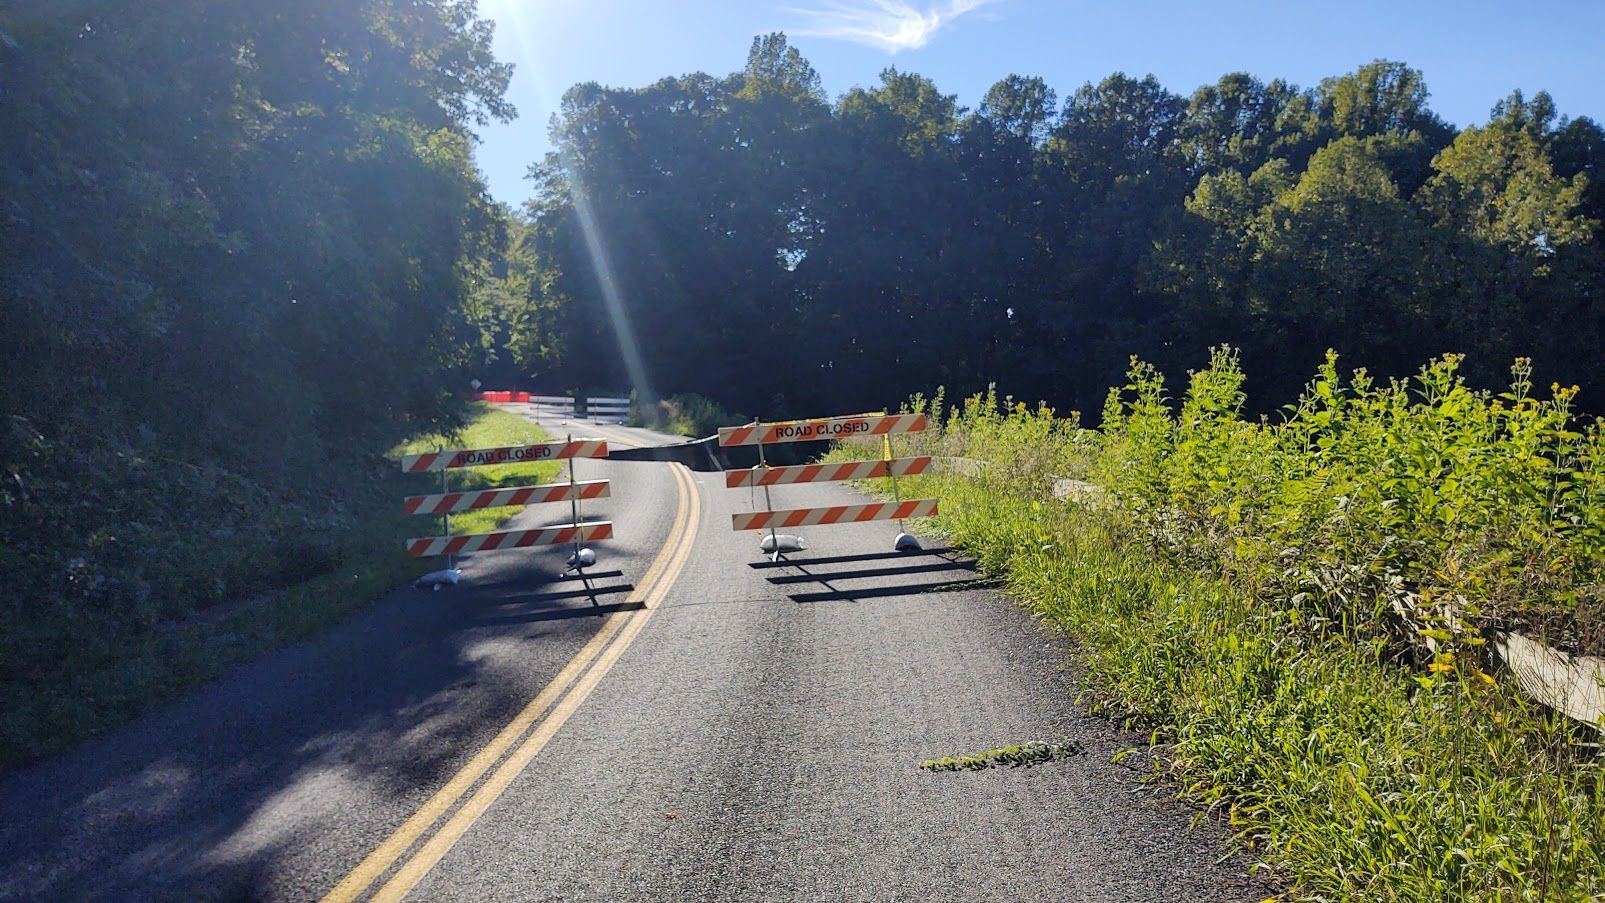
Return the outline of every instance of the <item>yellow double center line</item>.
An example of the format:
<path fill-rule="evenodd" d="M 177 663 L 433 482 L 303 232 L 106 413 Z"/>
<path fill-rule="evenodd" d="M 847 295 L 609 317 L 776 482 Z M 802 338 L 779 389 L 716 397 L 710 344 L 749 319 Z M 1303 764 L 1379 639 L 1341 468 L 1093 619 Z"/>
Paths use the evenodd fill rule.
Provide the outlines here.
<path fill-rule="evenodd" d="M 626 599 L 626 607 L 639 603 L 642 607 L 609 616 L 599 630 L 519 714 L 448 782 L 323 898 L 324 903 L 356 900 L 409 851 L 413 852 L 370 899 L 401 900 L 439 861 L 520 774 L 592 692 L 638 634 L 671 587 L 690 554 L 700 516 L 700 500 L 689 470 L 678 463 L 669 465 L 678 491 L 676 516 L 665 543 L 639 585 Z M 450 816 L 433 834 L 427 833 L 450 811 Z M 453 806 L 472 789 L 472 794 L 452 813 Z"/>

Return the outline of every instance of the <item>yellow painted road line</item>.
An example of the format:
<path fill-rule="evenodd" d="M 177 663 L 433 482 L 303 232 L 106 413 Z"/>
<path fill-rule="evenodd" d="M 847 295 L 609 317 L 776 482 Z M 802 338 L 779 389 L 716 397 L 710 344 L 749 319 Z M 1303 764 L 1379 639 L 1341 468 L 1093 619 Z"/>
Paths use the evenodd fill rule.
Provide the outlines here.
<path fill-rule="evenodd" d="M 673 560 L 662 577 L 651 589 L 645 601 L 645 608 L 627 613 L 625 625 L 603 654 L 529 737 L 374 896 L 373 901 L 399 901 L 426 875 L 521 773 L 586 699 L 640 632 L 670 588 L 690 554 L 700 513 L 700 501 L 688 470 L 682 465 L 672 463 L 671 467 L 685 499 L 690 498 L 690 528 L 678 537 Z"/>
<path fill-rule="evenodd" d="M 688 555 L 698 522 L 701 501 L 684 467 L 675 464 L 671 467 L 678 489 L 677 511 L 667 538 L 635 591 L 626 600 L 626 606 L 644 602 L 646 608 L 608 617 L 600 629 L 520 713 L 435 794 L 323 898 L 324 903 L 340 903 L 358 898 L 435 824 L 555 703 L 563 707 L 562 695 L 578 682 L 590 684 L 551 730 L 555 731 L 634 638 L 645 618 L 670 587 Z M 614 652 L 609 645 L 628 635 Z M 600 663 L 593 677 L 586 669 Z M 539 750 L 538 746 L 528 753 L 525 763 Z M 515 756 L 529 747 L 528 740 Z"/>
<path fill-rule="evenodd" d="M 501 758 L 517 739 L 521 737 L 583 671 L 618 631 L 618 620 L 611 617 L 558 674 L 515 718 L 436 793 L 323 898 L 324 903 L 338 903 L 356 899 Z"/>

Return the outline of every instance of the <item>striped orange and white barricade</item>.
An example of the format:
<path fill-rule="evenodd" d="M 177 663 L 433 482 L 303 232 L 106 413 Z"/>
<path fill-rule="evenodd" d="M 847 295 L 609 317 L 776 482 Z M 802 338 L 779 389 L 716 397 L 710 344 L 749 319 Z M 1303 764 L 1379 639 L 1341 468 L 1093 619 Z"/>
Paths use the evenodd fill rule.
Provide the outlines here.
<path fill-rule="evenodd" d="M 581 438 L 560 442 L 483 449 L 447 450 L 402 456 L 401 461 L 402 471 L 409 473 L 416 473 L 469 467 L 504 464 L 531 463 L 549 460 L 561 460 L 582 457 L 607 457 L 606 440 Z"/>
<path fill-rule="evenodd" d="M 898 502 L 774 510 L 733 514 L 733 529 L 740 531 L 851 523 L 879 520 L 898 520 L 935 515 L 937 511 L 937 500 L 926 499 Z"/>
<path fill-rule="evenodd" d="M 926 456 L 904 458 L 746 469 L 726 472 L 727 488 L 740 488 L 814 482 L 841 481 L 916 475 L 927 472 L 932 467 L 933 458 Z"/>
<path fill-rule="evenodd" d="M 892 457 L 890 436 L 927 430 L 929 421 L 925 414 L 868 414 L 770 423 L 758 423 L 718 429 L 720 446 L 758 446 L 759 466 L 726 472 L 726 488 L 763 488 L 765 510 L 733 515 L 733 530 L 768 530 L 759 547 L 778 560 L 783 551 L 803 548 L 801 537 L 779 535 L 778 529 L 884 520 L 898 520 L 899 532 L 893 547 L 899 551 L 919 549 L 918 542 L 903 529 L 905 519 L 935 515 L 939 506 L 936 499 L 901 500 L 896 477 L 923 474 L 934 466 L 931 456 Z M 895 502 L 777 510 L 773 507 L 770 486 L 865 479 L 888 476 L 892 481 Z M 882 436 L 883 459 L 774 467 L 766 462 L 764 446 L 779 443 Z"/>
<path fill-rule="evenodd" d="M 439 515 L 442 520 L 442 536 L 408 538 L 405 543 L 407 554 L 416 557 L 446 555 L 447 568 L 432 575 L 434 585 L 458 582 L 460 572 L 452 565 L 457 554 L 573 543 L 574 551 L 567 563 L 571 570 L 582 570 L 595 562 L 595 554 L 583 544 L 613 537 L 613 523 L 606 521 L 584 522 L 581 511 L 581 501 L 610 497 L 611 489 L 609 480 L 577 481 L 574 461 L 580 458 L 606 458 L 609 451 L 605 440 L 569 437 L 564 441 L 481 449 L 442 450 L 403 456 L 400 463 L 404 473 L 441 472 L 441 492 L 403 498 L 404 515 Z M 562 502 L 571 504 L 572 523 L 552 527 L 474 534 L 451 534 L 450 514 L 496 507 Z M 448 483 L 448 471 L 461 468 L 503 464 L 532 463 L 552 460 L 567 461 L 567 480 L 563 482 L 472 491 L 451 492 Z"/>
<path fill-rule="evenodd" d="M 608 521 L 592 522 L 536 529 L 412 538 L 406 541 L 408 554 L 416 557 L 459 554 L 503 549 L 526 548 L 539 545 L 559 545 L 575 542 L 607 539 L 612 537 L 612 523 Z"/>
<path fill-rule="evenodd" d="M 718 432 L 719 444 L 723 446 L 757 445 L 761 448 L 768 444 L 878 436 L 925 431 L 928 425 L 928 417 L 924 414 L 869 414 L 769 423 L 755 423 L 742 426 L 720 428 Z"/>
<path fill-rule="evenodd" d="M 404 514 L 446 514 L 487 508 L 602 498 L 610 496 L 610 483 L 604 479 L 465 492 L 453 492 L 405 497 L 403 501 Z"/>

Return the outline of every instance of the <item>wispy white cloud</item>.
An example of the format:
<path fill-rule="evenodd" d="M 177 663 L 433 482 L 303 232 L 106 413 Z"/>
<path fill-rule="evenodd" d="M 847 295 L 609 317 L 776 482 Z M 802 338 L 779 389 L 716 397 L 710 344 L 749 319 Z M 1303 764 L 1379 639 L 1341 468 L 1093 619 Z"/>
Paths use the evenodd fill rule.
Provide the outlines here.
<path fill-rule="evenodd" d="M 796 35 L 821 37 L 848 41 L 880 49 L 892 54 L 922 47 L 941 29 L 956 19 L 996 0 L 946 0 L 942 2 L 918 2 L 914 0 L 827 0 L 819 5 L 809 8 L 795 8 L 790 11 L 807 18 L 807 22 L 802 28 L 790 30 Z"/>

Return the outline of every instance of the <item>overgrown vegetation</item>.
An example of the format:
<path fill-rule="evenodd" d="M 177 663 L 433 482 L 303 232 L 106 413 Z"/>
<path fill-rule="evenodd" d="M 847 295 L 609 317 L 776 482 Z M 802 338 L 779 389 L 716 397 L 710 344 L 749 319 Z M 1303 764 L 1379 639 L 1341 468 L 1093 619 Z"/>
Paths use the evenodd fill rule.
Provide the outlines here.
<path fill-rule="evenodd" d="M 1537 399 L 1519 362 L 1508 393 L 1475 392 L 1460 382 L 1457 357 L 1434 360 L 1411 382 L 1378 384 L 1361 373 L 1341 378 L 1333 358 L 1277 421 L 1242 419 L 1242 374 L 1234 354 L 1222 348 L 1174 401 L 1154 367 L 1134 362 L 1125 389 L 1111 392 L 1101 431 L 987 394 L 945 411 L 942 395 L 912 405 L 936 413 L 943 429 L 909 441 L 921 451 L 981 461 L 974 473 L 906 478 L 903 492 L 943 497 L 940 525 L 1024 600 L 1076 640 L 1088 661 L 1090 698 L 1098 710 L 1152 733 L 1185 797 L 1216 810 L 1296 896 L 1327 900 L 1512 899 L 1587 900 L 1605 892 L 1605 772 L 1596 732 L 1528 701 L 1488 666 L 1486 627 L 1517 626 L 1581 649 L 1599 652 L 1604 491 L 1599 474 L 1601 426 L 1574 424 L 1566 388 Z M 1103 489 L 1061 502 L 1052 490 L 1066 478 L 1087 479 Z"/>
<path fill-rule="evenodd" d="M 0 767 L 20 764 L 117 725 L 262 652 L 325 627 L 432 566 L 403 554 L 405 537 L 433 533 L 437 521 L 400 515 L 402 495 L 438 491 L 435 479 L 404 475 L 388 455 L 339 456 L 305 468 L 303 481 L 274 489 L 223 466 L 147 456 L 127 447 L 102 447 L 93 458 L 74 458 L 71 473 L 56 473 L 43 458 L 52 446 L 13 436 L 32 455 L 11 460 L 35 478 L 9 491 L 4 513 L 36 531 L 26 548 L 0 547 L 0 567 L 17 581 L 0 603 Z M 484 409 L 459 436 L 423 436 L 391 454 L 459 443 L 494 445 L 542 438 L 541 430 L 510 414 Z M 487 468 L 460 479 L 463 487 L 500 485 L 555 473 L 555 464 Z M 454 517 L 454 530 L 486 528 L 515 509 L 498 509 Z M 42 548 L 66 559 L 59 570 L 38 565 Z"/>
<path fill-rule="evenodd" d="M 466 388 L 491 264 L 505 240 L 505 214 L 488 200 L 472 159 L 473 126 L 514 114 L 501 97 L 511 70 L 490 57 L 491 26 L 476 17 L 472 0 L 178 0 L 159 3 L 34 1 L 0 7 L 0 343 L 0 567 L 14 587 L 0 602 L 0 763 L 36 757 L 117 721 L 279 638 L 297 635 L 405 577 L 396 507 L 401 485 L 379 456 L 401 439 L 463 423 L 454 387 Z M 218 614 L 255 596 L 240 616 Z"/>

